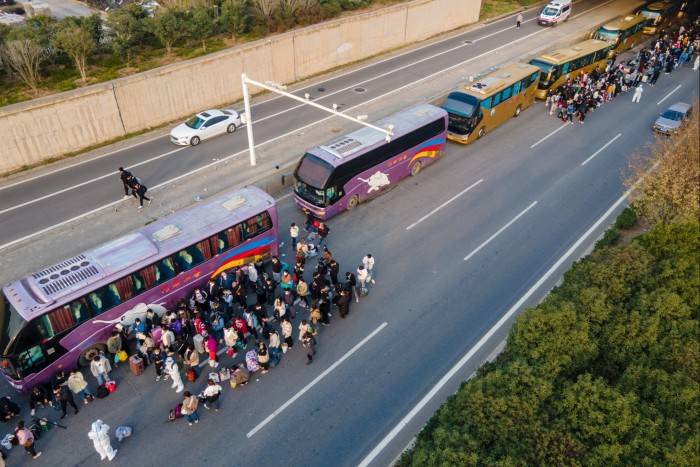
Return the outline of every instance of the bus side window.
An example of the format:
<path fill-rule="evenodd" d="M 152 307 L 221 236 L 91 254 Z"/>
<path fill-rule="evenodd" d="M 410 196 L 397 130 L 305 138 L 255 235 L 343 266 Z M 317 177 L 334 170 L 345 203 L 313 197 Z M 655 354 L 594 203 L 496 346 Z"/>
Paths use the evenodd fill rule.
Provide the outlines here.
<path fill-rule="evenodd" d="M 491 97 L 488 98 L 481 101 L 480 107 L 489 110 L 491 109 L 491 105 L 492 99 Z"/>
<path fill-rule="evenodd" d="M 561 67 L 561 75 L 565 75 L 568 73 L 569 67 L 569 63 L 563 63 Z"/>
<path fill-rule="evenodd" d="M 533 85 L 536 81 L 540 74 L 539 70 L 538 72 L 533 73 L 530 78 L 530 85 Z"/>
<path fill-rule="evenodd" d="M 326 189 L 326 198 L 331 202 L 335 201 L 336 195 L 337 195 L 337 191 L 335 186 Z"/>
<path fill-rule="evenodd" d="M 90 318 L 88 309 L 87 304 L 84 299 L 79 299 L 74 301 L 70 303 L 71 310 L 73 315 L 74 323 L 78 324 Z"/>
<path fill-rule="evenodd" d="M 511 97 L 511 91 L 512 91 L 511 87 L 509 87 L 500 92 L 503 102 Z"/>
<path fill-rule="evenodd" d="M 493 96 L 493 105 L 494 107 L 501 103 L 501 93 L 499 92 Z"/>
<path fill-rule="evenodd" d="M 221 232 L 217 235 L 217 239 L 218 253 L 221 253 L 225 251 L 229 248 L 228 238 L 225 232 Z"/>
<path fill-rule="evenodd" d="M 175 270 L 173 266 L 173 261 L 169 258 L 165 258 L 157 263 L 156 264 L 156 283 L 160 284 L 174 277 L 175 275 Z"/>
<path fill-rule="evenodd" d="M 513 95 L 517 95 L 520 91 L 521 86 L 521 82 L 516 82 L 512 87 L 512 89 Z"/>

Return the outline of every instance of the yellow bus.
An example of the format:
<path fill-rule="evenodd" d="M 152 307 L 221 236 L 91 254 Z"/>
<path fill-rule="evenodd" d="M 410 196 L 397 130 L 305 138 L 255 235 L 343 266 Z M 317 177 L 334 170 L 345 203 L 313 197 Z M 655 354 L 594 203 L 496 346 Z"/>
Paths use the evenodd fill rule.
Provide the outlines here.
<path fill-rule="evenodd" d="M 662 1 L 650 4 L 641 9 L 638 14 L 648 19 L 642 33 L 650 35 L 656 34 L 661 27 L 665 27 L 676 17 L 682 17 L 682 10 L 686 3 L 676 0 L 670 0 L 668 1 Z"/>
<path fill-rule="evenodd" d="M 642 40 L 643 34 L 643 29 L 646 21 L 646 17 L 639 15 L 632 15 L 619 19 L 615 20 L 602 26 L 591 34 L 591 39 L 596 39 L 608 42 L 612 47 L 609 53 L 609 57 L 613 56 L 629 49 Z"/>
<path fill-rule="evenodd" d="M 538 67 L 522 63 L 511 63 L 485 76 L 481 77 L 474 83 L 466 86 L 461 90 L 450 93 L 441 107 L 448 112 L 449 119 L 448 130 L 448 139 L 463 144 L 467 144 L 484 135 L 486 131 L 490 131 L 512 117 L 517 117 L 521 111 L 528 107 L 534 102 L 536 89 L 540 74 Z"/>
<path fill-rule="evenodd" d="M 589 72 L 596 68 L 600 70 L 604 69 L 608 55 L 612 47 L 608 42 L 595 39 L 590 39 L 571 46 L 541 55 L 530 61 L 530 65 L 534 65 L 542 69 L 536 97 L 540 99 L 545 99 L 549 89 L 556 89 L 569 78 L 573 78 L 579 72 Z"/>

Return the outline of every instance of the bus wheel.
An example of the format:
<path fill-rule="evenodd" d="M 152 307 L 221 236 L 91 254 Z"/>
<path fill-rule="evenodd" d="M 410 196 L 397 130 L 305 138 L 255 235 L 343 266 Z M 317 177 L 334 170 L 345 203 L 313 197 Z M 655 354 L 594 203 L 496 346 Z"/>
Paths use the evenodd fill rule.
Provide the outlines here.
<path fill-rule="evenodd" d="M 85 349 L 81 354 L 78 360 L 78 365 L 81 367 L 88 367 L 95 356 L 99 355 L 99 352 L 106 353 L 106 346 L 101 344 L 96 344 Z"/>
<path fill-rule="evenodd" d="M 417 176 L 420 172 L 422 168 L 422 163 L 419 161 L 417 161 L 411 168 L 410 175 L 413 176 Z"/>
<path fill-rule="evenodd" d="M 477 138 L 479 139 L 483 137 L 485 133 L 485 130 L 483 126 L 481 129 L 480 127 Z"/>
<path fill-rule="evenodd" d="M 521 107 L 522 106 L 518 105 L 515 111 L 514 117 L 518 117 L 520 115 L 521 111 Z"/>
<path fill-rule="evenodd" d="M 359 203 L 359 199 L 358 195 L 353 195 L 349 200 L 347 204 L 347 209 L 348 211 L 352 210 L 356 207 L 357 207 Z"/>

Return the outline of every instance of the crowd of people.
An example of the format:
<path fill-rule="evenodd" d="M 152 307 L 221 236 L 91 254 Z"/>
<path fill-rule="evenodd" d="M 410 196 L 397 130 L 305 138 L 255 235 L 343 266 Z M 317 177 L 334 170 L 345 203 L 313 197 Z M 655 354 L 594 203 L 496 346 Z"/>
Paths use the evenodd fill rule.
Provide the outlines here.
<path fill-rule="evenodd" d="M 80 369 L 57 372 L 49 386 L 35 386 L 29 394 L 29 403 L 32 417 L 42 407 L 51 407 L 60 412 L 60 420 L 68 415 L 68 406 L 76 416 L 80 411 L 75 396 L 86 405 L 114 389 L 112 369 L 127 361 L 129 355 L 138 356 L 144 367 L 154 366 L 155 381 L 169 381 L 176 393 L 183 393 L 183 399 L 177 406 L 173 419 L 184 416 L 191 426 L 199 422 L 199 403 L 218 412 L 223 381 L 230 378 L 232 387 L 245 385 L 253 372 L 264 374 L 279 364 L 283 355 L 298 346 L 304 349 L 306 364 L 312 364 L 315 354 L 320 328 L 331 324 L 333 307 L 341 318 L 348 317 L 353 296 L 356 303 L 367 293 L 369 284 L 374 283 L 374 257 L 369 253 L 362 259 L 355 272 L 349 271 L 340 277 L 340 266 L 326 244 L 319 253 L 317 244 L 326 243 L 331 228 L 315 219 L 309 213 L 304 230 L 292 224 L 290 228 L 291 246 L 296 262 L 292 265 L 287 264 L 275 255 L 267 265 L 262 261 L 225 271 L 207 281 L 203 287 L 196 288 L 190 296 L 180 298 L 174 308 L 160 315 L 150 308 L 143 319 L 136 318 L 130 327 L 117 324 L 106 343 L 106 352 L 94 356 L 88 368 L 97 386 L 93 391 Z M 117 452 L 105 443 L 105 427 L 98 426 L 91 435 L 98 453 L 111 460 Z M 34 440 L 40 436 L 40 428 L 29 430 L 17 425 L 15 439 L 29 439 L 24 430 L 31 433 L 31 444 L 25 440 L 27 450 L 34 458 L 42 454 L 34 449 Z M 198 392 L 185 391 L 184 379 L 195 382 L 205 364 L 209 367 L 204 389 Z M 20 409 L 7 398 L 6 420 L 19 414 Z M 231 360 L 220 368 L 220 355 L 225 353 Z M 240 351 L 245 354 L 238 363 L 235 359 Z"/>
<path fill-rule="evenodd" d="M 694 68 L 697 69 L 700 64 L 700 26 L 697 20 L 686 29 L 682 26 L 672 34 L 662 30 L 658 37 L 649 48 L 645 47 L 641 49 L 635 58 L 627 63 L 623 61 L 616 63 L 616 57 L 609 59 L 604 70 L 593 69 L 590 73 L 580 72 L 555 90 L 549 89 L 545 104 L 549 110 L 550 115 L 555 115 L 566 123 L 573 124 L 575 118 L 580 124 L 584 124 L 587 115 L 619 95 L 634 89 L 633 102 L 640 102 L 645 85 L 654 86 L 662 73 L 668 74 L 692 61 L 695 55 Z"/>

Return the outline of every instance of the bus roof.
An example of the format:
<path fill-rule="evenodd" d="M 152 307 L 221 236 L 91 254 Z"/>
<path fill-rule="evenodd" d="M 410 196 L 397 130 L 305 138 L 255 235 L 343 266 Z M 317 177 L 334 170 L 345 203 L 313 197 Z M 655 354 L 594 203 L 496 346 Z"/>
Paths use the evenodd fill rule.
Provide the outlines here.
<path fill-rule="evenodd" d="M 675 6 L 676 1 L 670 1 L 668 2 L 657 2 L 649 4 L 640 9 L 640 11 L 662 11 L 671 7 Z"/>
<path fill-rule="evenodd" d="M 71 295 L 84 294 L 83 288 L 90 286 L 97 288 L 114 280 L 113 275 L 120 273 L 126 274 L 152 263 L 160 256 L 167 256 L 194 243 L 193 237 L 212 235 L 241 220 L 246 219 L 274 205 L 274 199 L 258 188 L 250 186 L 217 197 L 154 222 L 135 231 L 18 280 L 4 287 L 3 292 L 24 319 L 29 320 L 46 308 L 71 299 Z"/>
<path fill-rule="evenodd" d="M 380 143 L 384 143 L 386 134 L 369 127 L 364 127 L 360 129 L 326 143 L 309 151 L 311 153 L 335 166 L 355 156 Z M 442 109 L 429 104 L 418 104 L 373 123 L 376 126 L 387 129 L 393 128 L 392 140 L 406 134 L 425 123 L 446 117 L 447 113 Z"/>
<path fill-rule="evenodd" d="M 529 64 L 515 62 L 505 66 L 482 77 L 472 84 L 465 86 L 461 92 L 480 98 L 484 98 L 522 79 L 540 71 L 540 68 Z"/>
<path fill-rule="evenodd" d="M 629 15 L 625 17 L 617 19 L 603 25 L 598 29 L 603 29 L 609 31 L 617 31 L 624 30 L 638 23 L 644 23 L 646 20 L 645 16 L 638 15 Z"/>
<path fill-rule="evenodd" d="M 538 56 L 535 60 L 547 62 L 556 65 L 567 62 L 579 56 L 583 56 L 595 51 L 604 49 L 611 46 L 608 42 L 595 39 L 590 39 L 571 46 Z"/>

